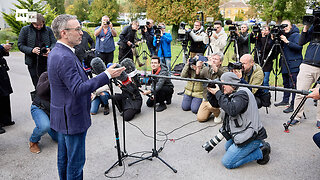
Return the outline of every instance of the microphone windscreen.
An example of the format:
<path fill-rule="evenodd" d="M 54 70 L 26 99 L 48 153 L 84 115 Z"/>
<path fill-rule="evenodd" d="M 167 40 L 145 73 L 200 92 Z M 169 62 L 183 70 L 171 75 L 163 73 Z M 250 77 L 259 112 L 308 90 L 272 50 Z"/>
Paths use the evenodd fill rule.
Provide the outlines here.
<path fill-rule="evenodd" d="M 232 20 L 226 20 L 225 24 L 226 23 L 228 25 L 232 25 Z"/>
<path fill-rule="evenodd" d="M 115 78 L 117 79 L 122 82 L 122 81 L 126 81 L 128 79 L 128 75 L 127 74 L 125 71 L 121 71 L 123 72 L 117 77 Z M 122 66 L 120 64 L 116 64 L 115 68 L 119 68 Z"/>
<path fill-rule="evenodd" d="M 106 70 L 106 66 L 104 62 L 103 62 L 101 58 L 97 57 L 96 57 L 94 58 L 93 58 L 90 64 L 92 67 L 95 74 L 99 74 L 105 71 Z"/>
<path fill-rule="evenodd" d="M 126 58 L 119 64 L 127 69 L 124 71 L 128 74 L 129 74 L 134 71 L 136 70 L 135 64 L 134 64 L 133 60 L 129 58 Z"/>

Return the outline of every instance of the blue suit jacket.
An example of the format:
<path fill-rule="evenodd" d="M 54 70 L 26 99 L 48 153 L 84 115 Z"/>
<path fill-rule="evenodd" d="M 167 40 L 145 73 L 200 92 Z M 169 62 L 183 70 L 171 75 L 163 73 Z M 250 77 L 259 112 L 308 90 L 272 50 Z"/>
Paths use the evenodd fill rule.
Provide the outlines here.
<path fill-rule="evenodd" d="M 50 124 L 51 128 L 61 133 L 70 135 L 84 132 L 91 126 L 90 111 L 91 102 L 90 98 L 91 94 L 90 93 L 109 82 L 108 76 L 103 72 L 94 78 L 89 79 L 80 64 L 80 62 L 74 53 L 67 47 L 57 42 L 57 44 L 49 54 L 48 59 L 48 74 L 50 85 L 51 93 L 50 116 Z"/>

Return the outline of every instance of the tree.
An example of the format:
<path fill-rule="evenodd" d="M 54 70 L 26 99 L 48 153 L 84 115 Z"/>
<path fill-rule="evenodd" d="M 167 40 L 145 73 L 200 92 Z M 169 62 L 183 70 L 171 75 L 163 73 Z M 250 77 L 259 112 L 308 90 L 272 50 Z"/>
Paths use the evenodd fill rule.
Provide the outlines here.
<path fill-rule="evenodd" d="M 281 23 L 282 20 L 287 19 L 295 23 L 301 22 L 302 20 L 303 15 L 305 15 L 305 11 L 306 1 L 300 0 L 250 0 L 249 3 L 252 7 L 256 8 L 256 10 L 259 16 L 264 20 L 268 22 L 269 22 L 273 20 L 277 22 L 277 23 Z"/>
<path fill-rule="evenodd" d="M 65 4 L 65 0 L 46 0 L 48 4 L 50 4 L 51 7 L 55 7 L 55 12 L 58 14 L 63 14 L 65 13 L 65 9 L 64 4 Z"/>
<path fill-rule="evenodd" d="M 73 5 L 69 5 L 66 10 L 67 13 L 69 14 L 76 15 L 78 19 L 82 21 L 88 19 L 90 7 L 88 1 L 89 0 L 74 0 L 74 1 Z"/>
<path fill-rule="evenodd" d="M 17 9 L 28 9 L 28 11 L 34 11 L 43 15 L 46 21 L 46 25 L 50 26 L 52 21 L 57 15 L 54 11 L 55 10 L 51 8 L 49 4 L 43 5 L 41 1 L 34 3 L 33 0 L 25 0 L 27 1 L 21 0 L 17 0 L 20 4 L 13 3 L 13 4 L 16 8 Z M 19 35 L 20 31 L 22 27 L 27 25 L 30 23 L 26 22 L 24 23 L 20 21 L 16 21 L 15 18 L 15 9 L 11 9 L 13 12 L 11 14 L 7 14 L 3 12 L 1 12 L 3 15 L 4 19 L 9 25 L 12 29 L 12 30 L 15 34 Z"/>
<path fill-rule="evenodd" d="M 102 19 L 100 18 L 104 15 L 107 15 L 110 19 L 111 21 L 116 19 L 118 16 L 119 9 L 119 5 L 116 0 L 107 0 L 109 1 L 103 0 L 94 0 L 91 4 L 91 11 L 89 16 L 89 20 L 93 22 L 98 22 Z"/>

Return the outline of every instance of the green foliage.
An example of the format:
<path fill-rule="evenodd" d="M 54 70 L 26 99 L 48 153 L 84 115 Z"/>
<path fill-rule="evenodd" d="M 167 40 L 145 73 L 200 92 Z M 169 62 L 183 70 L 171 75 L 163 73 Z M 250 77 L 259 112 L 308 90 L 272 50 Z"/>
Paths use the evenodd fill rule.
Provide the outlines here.
<path fill-rule="evenodd" d="M 79 20 L 84 21 L 82 20 L 87 20 L 90 12 L 90 8 L 89 4 L 87 0 L 74 0 L 74 1 L 73 5 L 68 6 L 66 10 L 67 13 L 69 14 L 76 15 Z"/>
<path fill-rule="evenodd" d="M 100 21 L 102 16 L 107 15 L 110 19 L 111 21 L 115 21 L 118 16 L 119 9 L 119 5 L 117 2 L 117 0 L 107 0 L 109 1 L 103 0 L 94 0 L 91 4 L 91 11 L 89 16 L 89 20 L 93 22 L 98 22 Z"/>
<path fill-rule="evenodd" d="M 64 14 L 65 12 L 65 8 L 64 6 L 65 0 L 46 0 L 48 4 L 52 7 L 55 7 L 55 12 L 58 14 Z"/>
<path fill-rule="evenodd" d="M 17 9 L 28 9 L 28 11 L 34 11 L 43 14 L 45 18 L 47 27 L 48 26 L 50 26 L 53 19 L 57 16 L 53 9 L 51 8 L 49 4 L 43 5 L 41 0 L 35 4 L 33 0 L 25 0 L 27 1 L 20 0 L 16 0 L 20 3 L 19 4 L 13 3 L 13 4 L 16 8 Z M 15 9 L 12 9 L 13 13 L 9 14 L 2 12 L 4 19 L 9 25 L 12 29 L 12 30 L 15 34 L 19 35 L 20 31 L 22 27 L 27 25 L 30 23 L 24 23 L 20 21 L 16 21 L 15 18 Z"/>
<path fill-rule="evenodd" d="M 279 23 L 283 20 L 287 19 L 291 21 L 293 22 L 291 23 L 298 23 L 302 21 L 302 17 L 305 15 L 305 11 L 306 1 L 300 0 L 250 0 L 249 3 L 251 6 L 255 8 L 259 16 L 264 20 L 268 22 L 272 20 L 277 21 L 275 22 Z"/>

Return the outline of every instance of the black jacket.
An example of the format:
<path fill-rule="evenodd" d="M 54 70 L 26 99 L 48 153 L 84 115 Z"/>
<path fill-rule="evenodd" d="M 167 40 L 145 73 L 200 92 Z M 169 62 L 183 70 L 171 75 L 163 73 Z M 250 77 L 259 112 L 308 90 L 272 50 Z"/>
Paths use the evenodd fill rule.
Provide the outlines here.
<path fill-rule="evenodd" d="M 6 61 L 3 56 L 8 56 L 9 54 L 9 53 L 5 51 L 4 47 L 0 46 L 0 96 L 7 96 L 13 92 L 11 85 L 9 76 L 7 72 L 8 70 L 9 72 L 9 68 Z"/>
<path fill-rule="evenodd" d="M 253 36 L 247 32 L 243 33 L 240 32 L 240 37 L 238 37 L 237 43 L 238 47 L 239 57 L 241 58 L 242 55 L 250 53 L 250 49 L 249 45 L 252 38 L 251 36 Z M 235 52 L 236 54 L 236 49 L 234 50 Z"/>
<path fill-rule="evenodd" d="M 132 29 L 132 25 L 130 25 L 125 27 L 124 28 L 122 32 L 121 32 L 119 36 L 119 40 L 118 44 L 120 47 L 125 49 L 130 48 L 127 44 L 128 40 L 129 41 L 133 44 L 136 37 L 136 30 L 134 30 Z"/>
<path fill-rule="evenodd" d="M 45 72 L 40 75 L 39 79 L 33 99 L 33 103 L 32 104 L 37 106 L 41 109 L 49 116 L 50 112 L 50 86 L 47 72 Z"/>
<path fill-rule="evenodd" d="M 147 28 L 147 32 L 142 31 L 142 35 L 143 37 L 146 41 L 147 46 L 149 50 L 152 49 L 153 49 L 154 52 L 156 49 L 157 48 L 153 46 L 154 30 L 152 26 L 151 28 Z"/>
<path fill-rule="evenodd" d="M 301 36 L 299 41 L 299 45 L 302 46 L 309 42 L 311 42 L 310 43 L 307 48 L 303 62 L 303 63 L 314 66 L 319 67 L 320 67 L 320 40 L 318 36 L 318 34 L 314 33 L 314 28 L 312 25 L 311 27 L 307 32 L 303 32 L 302 30 Z"/>
<path fill-rule="evenodd" d="M 83 31 L 83 34 L 82 39 L 80 44 L 74 47 L 75 49 L 75 53 L 78 58 L 79 58 L 80 62 L 86 58 L 86 54 L 85 51 L 92 49 L 94 49 L 95 45 L 94 41 L 93 40 L 89 34 L 85 31 Z M 90 48 L 89 46 L 90 43 Z"/>
<path fill-rule="evenodd" d="M 171 88 L 174 88 L 174 86 L 171 81 L 170 79 L 162 78 L 156 78 L 155 83 L 156 81 L 156 87 L 154 91 L 154 81 L 152 81 L 151 90 L 152 92 L 156 91 L 156 92 L 160 90 L 163 86 L 167 86 Z M 160 65 L 161 69 L 159 73 L 159 74 L 156 75 L 168 76 L 169 74 L 168 70 L 166 66 Z M 152 74 L 154 74 L 153 72 Z"/>
<path fill-rule="evenodd" d="M 262 37 L 260 33 L 256 40 L 253 37 L 252 42 L 253 43 L 255 43 L 255 47 L 256 49 L 254 59 L 255 63 L 258 63 L 262 68 L 263 64 L 264 65 L 263 70 L 265 72 L 269 72 L 272 70 L 273 66 L 273 60 L 275 59 L 275 55 L 276 53 L 274 48 L 274 50 L 268 59 L 269 60 L 266 60 L 273 45 L 274 44 L 271 38 L 271 36 L 270 34 L 265 37 Z M 259 56 L 260 64 L 259 64 L 258 59 L 258 54 Z M 256 52 L 257 50 L 258 52 L 258 53 Z M 265 66 L 264 64 L 265 63 Z"/>
<path fill-rule="evenodd" d="M 32 52 L 33 48 L 36 47 L 36 35 L 38 30 L 34 28 L 32 24 L 23 27 L 20 32 L 18 40 L 18 46 L 19 50 L 25 54 L 25 64 L 30 66 L 34 64 L 35 63 L 37 59 L 37 55 L 33 53 Z M 52 50 L 55 45 L 56 41 L 53 32 L 50 27 L 48 27 L 44 25 L 42 29 L 40 31 L 40 38 L 41 38 L 40 42 L 45 44 L 49 48 Z"/>

